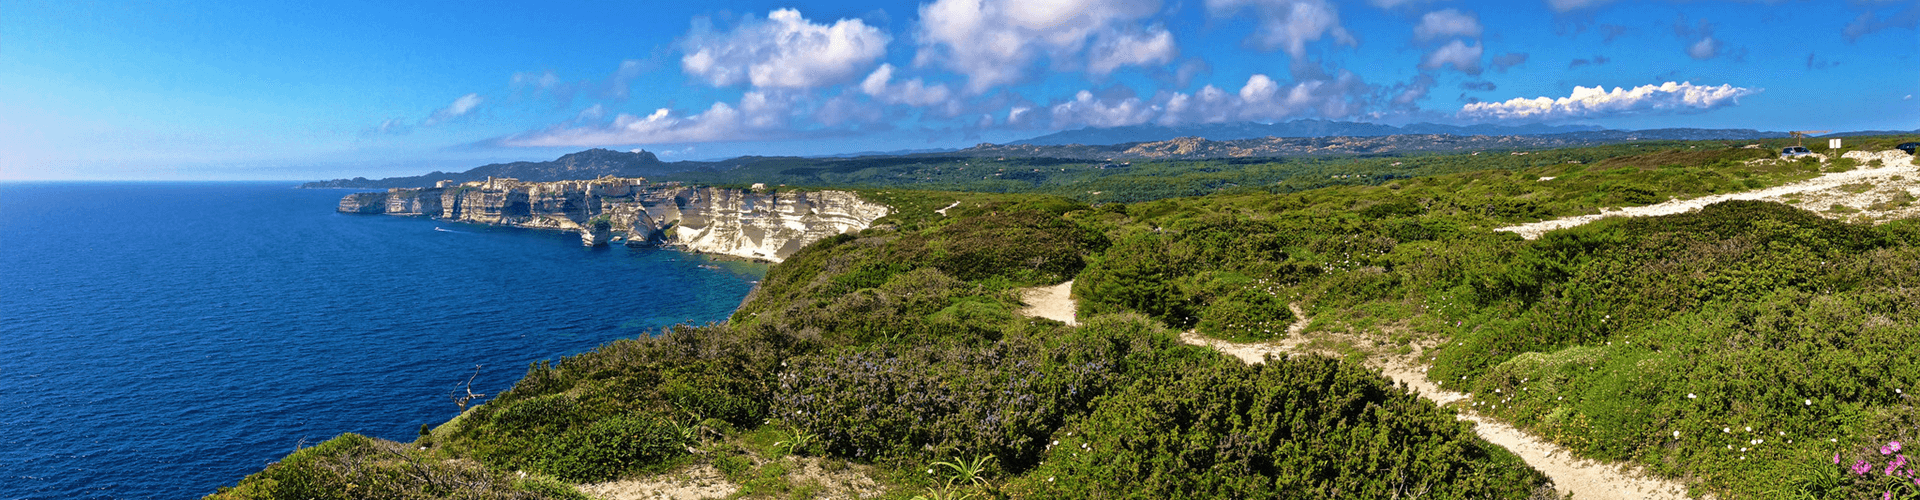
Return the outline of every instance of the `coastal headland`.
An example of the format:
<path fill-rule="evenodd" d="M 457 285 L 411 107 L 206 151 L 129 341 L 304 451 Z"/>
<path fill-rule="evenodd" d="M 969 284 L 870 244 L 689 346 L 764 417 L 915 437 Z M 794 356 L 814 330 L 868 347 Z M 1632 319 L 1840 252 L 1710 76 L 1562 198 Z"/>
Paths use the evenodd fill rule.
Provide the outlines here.
<path fill-rule="evenodd" d="M 344 213 L 424 216 L 446 221 L 580 232 L 585 245 L 665 246 L 778 263 L 808 244 L 833 235 L 860 231 L 891 211 L 887 206 L 866 201 L 848 191 L 799 191 L 705 187 L 609 176 L 590 180 L 527 182 L 506 177 L 460 183 L 444 182 L 433 188 L 394 188 L 381 192 L 352 193 L 342 198 L 337 210 Z"/>

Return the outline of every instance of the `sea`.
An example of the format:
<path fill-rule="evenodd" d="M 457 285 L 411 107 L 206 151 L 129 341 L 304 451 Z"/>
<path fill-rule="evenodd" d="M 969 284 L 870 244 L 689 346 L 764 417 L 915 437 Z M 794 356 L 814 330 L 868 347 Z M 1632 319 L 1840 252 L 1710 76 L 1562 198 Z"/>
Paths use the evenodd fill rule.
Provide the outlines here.
<path fill-rule="evenodd" d="M 721 261 L 681 251 L 644 248 L 585 248 L 577 235 L 409 218 L 335 213 L 336 203 L 351 190 L 295 189 L 287 182 L 215 183 L 0 183 L 0 499 L 192 499 L 230 485 L 297 449 L 349 432 L 404 442 L 414 440 L 422 424 L 438 425 L 459 413 L 452 391 L 496 394 L 510 388 L 534 361 L 559 359 L 619 339 L 649 335 L 668 325 L 724 321 L 767 270 L 764 264 Z"/>

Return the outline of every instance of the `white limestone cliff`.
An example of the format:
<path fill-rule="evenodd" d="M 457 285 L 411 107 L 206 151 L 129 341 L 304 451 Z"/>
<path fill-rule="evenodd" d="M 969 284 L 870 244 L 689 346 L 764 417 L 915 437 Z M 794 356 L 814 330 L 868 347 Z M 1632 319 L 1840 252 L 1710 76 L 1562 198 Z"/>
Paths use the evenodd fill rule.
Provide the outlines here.
<path fill-rule="evenodd" d="M 650 245 L 674 246 L 700 252 L 779 262 L 810 243 L 833 235 L 861 231 L 891 211 L 888 207 L 860 199 L 855 193 L 840 191 L 769 191 L 685 186 L 675 183 L 651 183 L 643 179 L 607 177 L 593 180 L 534 183 L 498 178 L 452 186 L 418 189 L 392 189 L 382 193 L 354 193 L 343 198 L 337 210 L 349 213 L 431 216 L 440 220 L 581 232 L 584 244 L 595 245 L 618 241 L 631 246 Z M 594 220 L 606 221 L 604 226 L 595 227 Z"/>

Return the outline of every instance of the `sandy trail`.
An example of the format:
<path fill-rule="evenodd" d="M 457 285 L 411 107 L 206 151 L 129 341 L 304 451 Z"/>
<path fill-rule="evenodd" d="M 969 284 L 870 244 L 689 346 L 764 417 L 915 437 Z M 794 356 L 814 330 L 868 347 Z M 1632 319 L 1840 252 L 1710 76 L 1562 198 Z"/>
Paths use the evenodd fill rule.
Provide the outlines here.
<path fill-rule="evenodd" d="M 1625 471 L 1618 465 L 1577 458 L 1560 446 L 1538 438 L 1512 426 L 1478 415 L 1467 408 L 1455 407 L 1459 419 L 1473 422 L 1476 433 L 1484 439 L 1517 454 L 1529 465 L 1541 471 L 1553 481 L 1556 493 L 1578 499 L 1662 500 L 1669 499 L 1687 499 L 1685 487 L 1674 482 L 1644 476 L 1637 471 Z M 1263 363 L 1268 355 L 1279 357 L 1302 353 L 1298 348 L 1308 340 L 1303 333 L 1310 320 L 1298 304 L 1288 304 L 1297 319 L 1288 329 L 1286 338 L 1260 343 L 1239 343 L 1207 338 L 1192 331 L 1184 332 L 1180 337 L 1186 343 L 1208 346 L 1249 363 Z M 1470 400 L 1467 394 L 1443 390 L 1426 379 L 1422 369 L 1415 368 L 1405 360 L 1377 360 L 1369 361 L 1369 365 L 1394 381 L 1404 384 L 1415 394 L 1441 405 Z M 1023 291 L 1029 304 L 1036 304 L 1034 296 L 1065 302 L 1050 304 L 1054 309 L 1067 311 L 1065 318 L 1035 314 L 1039 305 L 1022 310 L 1023 314 L 1065 321 L 1072 319 L 1073 304 L 1066 291 L 1071 288 L 1069 283 L 1057 286 L 1030 288 Z M 1407 358 L 1417 358 L 1421 353 L 1415 352 Z"/>
<path fill-rule="evenodd" d="M 1805 181 L 1753 191 L 1721 194 L 1644 206 L 1619 208 L 1603 208 L 1602 213 L 1568 217 L 1500 228 L 1495 230 L 1517 233 L 1527 239 L 1535 239 L 1549 231 L 1582 225 L 1607 217 L 1636 217 L 1669 215 L 1693 211 L 1714 203 L 1735 200 L 1755 200 L 1784 201 L 1791 199 L 1805 199 L 1803 207 L 1812 210 L 1826 209 L 1829 204 L 1845 205 L 1855 210 L 1871 212 L 1865 215 L 1872 219 L 1897 217 L 1913 210 L 1897 210 L 1901 214 L 1875 212 L 1867 208 L 1892 190 L 1913 191 L 1917 188 L 1914 176 L 1920 174 L 1916 169 L 1913 156 L 1897 150 L 1878 152 L 1853 151 L 1842 155 L 1862 162 L 1878 159 L 1883 163 L 1880 168 L 1863 168 L 1842 172 L 1830 173 Z M 1842 190 L 1841 185 L 1867 183 L 1882 189 L 1868 193 L 1850 193 Z"/>
<path fill-rule="evenodd" d="M 1019 311 L 1023 315 L 1055 320 L 1071 326 L 1078 325 L 1075 315 L 1076 307 L 1071 297 L 1072 280 L 1053 286 L 1028 288 L 1022 291 L 1022 301 L 1029 306 Z"/>

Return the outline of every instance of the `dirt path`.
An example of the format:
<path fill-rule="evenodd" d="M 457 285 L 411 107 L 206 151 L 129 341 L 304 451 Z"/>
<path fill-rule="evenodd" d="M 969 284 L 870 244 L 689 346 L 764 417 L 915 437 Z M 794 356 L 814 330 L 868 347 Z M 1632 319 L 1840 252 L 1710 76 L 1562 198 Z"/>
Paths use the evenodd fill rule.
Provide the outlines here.
<path fill-rule="evenodd" d="M 1891 200 L 1900 192 L 1912 194 L 1920 190 L 1920 172 L 1913 163 L 1914 157 L 1896 150 L 1878 152 L 1853 151 L 1842 155 L 1865 164 L 1869 160 L 1880 160 L 1883 166 L 1827 174 L 1804 181 L 1760 190 L 1714 195 L 1683 200 L 1674 200 L 1653 205 L 1621 208 L 1603 208 L 1602 213 L 1576 216 L 1505 227 L 1496 230 L 1517 233 L 1527 239 L 1534 239 L 1551 230 L 1578 226 L 1607 217 L 1634 217 L 1668 215 L 1693 211 L 1714 203 L 1735 200 L 1763 200 L 1796 203 L 1803 208 L 1834 218 L 1863 218 L 1867 220 L 1882 220 L 1911 216 L 1920 211 L 1920 206 L 1875 208 L 1875 204 Z M 1830 211 L 1832 205 L 1846 206 L 1848 210 Z M 1861 187 L 1858 192 L 1846 186 Z"/>
<path fill-rule="evenodd" d="M 1644 476 L 1637 471 L 1625 471 L 1618 465 L 1577 458 L 1563 448 L 1535 437 L 1519 429 L 1472 412 L 1469 408 L 1456 407 L 1459 419 L 1473 422 L 1475 431 L 1484 439 L 1509 450 L 1552 479 L 1557 493 L 1581 500 L 1647 500 L 1686 499 L 1685 488 L 1677 483 Z M 1288 304 L 1297 319 L 1288 329 L 1286 338 L 1264 343 L 1239 343 L 1207 338 L 1191 330 L 1182 334 L 1181 339 L 1190 344 L 1208 346 L 1249 363 L 1263 363 L 1267 356 L 1283 357 L 1303 353 L 1297 349 L 1308 340 L 1303 333 L 1310 320 L 1298 304 Z M 1371 360 L 1368 365 L 1394 381 L 1404 384 L 1416 394 L 1441 405 L 1466 401 L 1470 395 L 1440 389 L 1425 378 L 1423 369 L 1415 368 L 1406 359 L 1416 358 L 1421 354 L 1416 351 L 1405 359 Z M 1073 305 L 1066 292 L 1070 283 L 1053 287 L 1030 288 L 1023 292 L 1029 304 L 1036 304 L 1035 296 L 1066 302 L 1052 306 L 1067 311 L 1070 320 Z M 1061 318 L 1034 314 L 1039 306 L 1022 310 L 1023 314 L 1054 319 Z"/>
<path fill-rule="evenodd" d="M 1059 321 L 1071 326 L 1078 325 L 1075 315 L 1076 308 L 1071 296 L 1072 281 L 1072 280 L 1054 286 L 1029 288 L 1022 291 L 1022 301 L 1029 306 L 1019 312 L 1024 315 Z"/>

